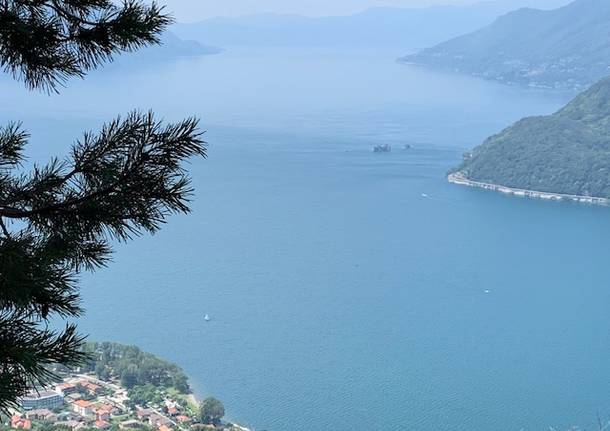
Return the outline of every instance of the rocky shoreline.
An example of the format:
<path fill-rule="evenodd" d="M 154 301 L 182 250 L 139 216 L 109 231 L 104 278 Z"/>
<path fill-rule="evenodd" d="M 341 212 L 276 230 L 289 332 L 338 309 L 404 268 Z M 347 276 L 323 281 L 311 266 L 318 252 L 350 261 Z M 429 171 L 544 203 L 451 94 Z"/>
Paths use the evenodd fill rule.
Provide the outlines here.
<path fill-rule="evenodd" d="M 610 206 L 610 199 L 598 197 L 566 194 L 546 192 L 514 188 L 490 183 L 479 182 L 468 179 L 463 172 L 456 172 L 448 175 L 447 179 L 450 183 L 489 190 L 516 196 L 557 201 L 570 201 L 580 203 L 592 204 L 597 205 Z"/>

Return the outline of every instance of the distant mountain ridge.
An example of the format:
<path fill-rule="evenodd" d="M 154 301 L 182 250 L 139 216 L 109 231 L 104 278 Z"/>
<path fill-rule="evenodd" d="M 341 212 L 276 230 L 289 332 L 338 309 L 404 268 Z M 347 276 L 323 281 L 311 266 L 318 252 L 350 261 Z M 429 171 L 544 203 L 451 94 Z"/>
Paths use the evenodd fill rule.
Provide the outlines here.
<path fill-rule="evenodd" d="M 546 11 L 527 8 L 509 13 L 497 19 L 493 24 L 474 32 L 450 40 L 401 59 L 402 61 L 470 74 L 506 83 L 560 89 L 583 89 L 610 73 L 610 0 L 577 0 L 560 8 Z"/>
<path fill-rule="evenodd" d="M 151 59 L 156 58 L 160 59 L 175 58 L 179 57 L 208 55 L 217 54 L 223 50 L 215 46 L 205 45 L 195 40 L 185 40 L 179 37 L 172 31 L 168 31 L 163 34 L 160 45 L 155 45 L 148 47 L 136 52 L 135 56 L 139 58 L 146 58 Z"/>
<path fill-rule="evenodd" d="M 117 56 L 114 62 L 107 66 L 105 70 L 113 70 L 125 67 L 131 69 L 137 69 L 153 65 L 157 65 L 183 58 L 188 58 L 220 54 L 223 50 L 220 48 L 203 44 L 197 41 L 182 39 L 175 34 L 172 27 L 170 31 L 166 31 L 162 36 L 160 45 L 153 45 L 145 47 L 128 55 Z"/>
<path fill-rule="evenodd" d="M 464 162 L 454 171 L 468 180 L 526 190 L 605 198 L 610 198 L 610 78 L 606 78 L 579 95 L 554 115 L 525 118 L 498 134 L 489 138 L 465 157 Z"/>
<path fill-rule="evenodd" d="M 375 8 L 350 16 L 308 17 L 293 15 L 255 15 L 233 18 L 217 17 L 197 23 L 175 25 L 174 29 L 179 36 L 222 47 L 235 46 L 369 46 L 398 47 L 409 50 L 426 46 L 462 34 L 490 23 L 498 16 L 524 4 L 533 4 L 552 7 L 564 4 L 569 0 L 495 0 L 468 6 L 438 6 L 423 8 Z"/>

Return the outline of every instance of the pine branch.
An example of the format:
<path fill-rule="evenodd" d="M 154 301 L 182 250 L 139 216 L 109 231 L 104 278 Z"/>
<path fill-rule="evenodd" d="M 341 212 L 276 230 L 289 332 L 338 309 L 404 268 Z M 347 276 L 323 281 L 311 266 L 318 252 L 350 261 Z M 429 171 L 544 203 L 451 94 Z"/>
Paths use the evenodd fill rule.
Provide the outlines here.
<path fill-rule="evenodd" d="M 70 77 L 82 77 L 89 71 L 113 59 L 113 55 L 133 51 L 148 45 L 160 43 L 159 36 L 173 21 L 155 2 L 148 6 L 137 0 L 125 0 L 119 5 L 109 1 L 89 0 L 70 1 L 50 0 L 0 0 L 0 67 L 25 83 L 30 89 L 38 88 L 49 91 L 57 91 Z"/>
<path fill-rule="evenodd" d="M 27 219 L 39 228 L 50 229 L 61 228 L 53 219 L 64 225 L 96 224 L 99 230 L 107 230 L 120 239 L 127 239 L 130 233 L 139 233 L 142 229 L 152 232 L 156 231 L 167 215 L 178 212 L 189 212 L 188 199 L 191 192 L 190 181 L 181 165 L 184 161 L 193 156 L 205 156 L 205 144 L 196 119 L 188 119 L 180 123 L 163 126 L 151 113 L 145 114 L 134 112 L 124 120 L 118 119 L 103 128 L 99 135 L 86 134 L 84 140 L 75 146 L 71 160 L 60 162 L 55 161 L 44 168 L 40 168 L 27 180 L 18 186 L 17 191 L 0 202 L 0 216 L 11 219 Z M 69 172 L 61 173 L 68 165 L 73 167 Z"/>
<path fill-rule="evenodd" d="M 17 407 L 17 399 L 31 389 L 38 386 L 43 386 L 57 379 L 56 375 L 49 367 L 58 364 L 69 366 L 75 366 L 85 362 L 89 357 L 82 349 L 85 338 L 77 335 L 75 325 L 67 325 L 63 331 L 53 331 L 46 329 L 39 329 L 37 323 L 26 315 L 18 313 L 6 313 L 0 313 L 0 412 L 7 413 L 8 409 Z"/>
<path fill-rule="evenodd" d="M 81 270 L 93 270 L 107 263 L 112 252 L 111 239 L 126 240 L 146 232 L 156 232 L 171 213 L 188 213 L 192 188 L 184 165 L 193 156 L 206 156 L 206 145 L 196 119 L 191 118 L 175 124 L 163 124 L 152 115 L 135 112 L 103 127 L 99 134 L 88 133 L 72 148 L 71 155 L 63 160 L 55 159 L 44 166 L 36 166 L 28 173 L 22 173 L 23 150 L 30 136 L 17 123 L 0 129 L 0 413 L 17 404 L 17 399 L 34 387 L 48 384 L 56 377 L 52 371 L 52 365 L 75 366 L 87 359 L 80 348 L 83 341 L 72 324 L 61 331 L 48 330 L 49 319 L 79 316 L 82 312 L 77 280 Z M 55 91 L 71 77 L 80 77 L 117 55 L 159 42 L 159 35 L 172 21 L 154 1 L 149 7 L 138 0 L 124 0 L 120 5 L 111 0 L 0 0 L 0 68 L 26 83 L 27 87 Z"/>

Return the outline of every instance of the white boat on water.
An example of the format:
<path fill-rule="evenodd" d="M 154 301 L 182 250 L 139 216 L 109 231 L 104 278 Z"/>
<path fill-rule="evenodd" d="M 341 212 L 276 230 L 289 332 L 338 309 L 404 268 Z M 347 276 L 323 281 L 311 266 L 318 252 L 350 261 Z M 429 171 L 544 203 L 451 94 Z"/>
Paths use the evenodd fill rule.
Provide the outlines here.
<path fill-rule="evenodd" d="M 425 193 L 423 193 L 420 195 L 424 198 L 427 198 L 429 196 Z"/>
<path fill-rule="evenodd" d="M 210 321 L 211 319 L 209 315 L 207 314 L 205 314 L 204 319 L 206 321 Z"/>

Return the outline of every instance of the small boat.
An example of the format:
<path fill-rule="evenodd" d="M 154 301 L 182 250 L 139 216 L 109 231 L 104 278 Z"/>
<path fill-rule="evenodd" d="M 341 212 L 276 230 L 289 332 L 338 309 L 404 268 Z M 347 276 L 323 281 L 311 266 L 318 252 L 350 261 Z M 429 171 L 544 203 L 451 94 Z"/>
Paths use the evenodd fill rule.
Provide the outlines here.
<path fill-rule="evenodd" d="M 428 195 L 426 193 L 422 193 L 421 196 L 421 197 L 426 198 L 428 198 Z"/>
<path fill-rule="evenodd" d="M 483 291 L 487 294 L 492 293 L 490 292 L 492 291 L 488 290 Z"/>
<path fill-rule="evenodd" d="M 211 319 L 209 315 L 207 314 L 205 314 L 204 319 L 206 321 L 210 321 Z"/>

